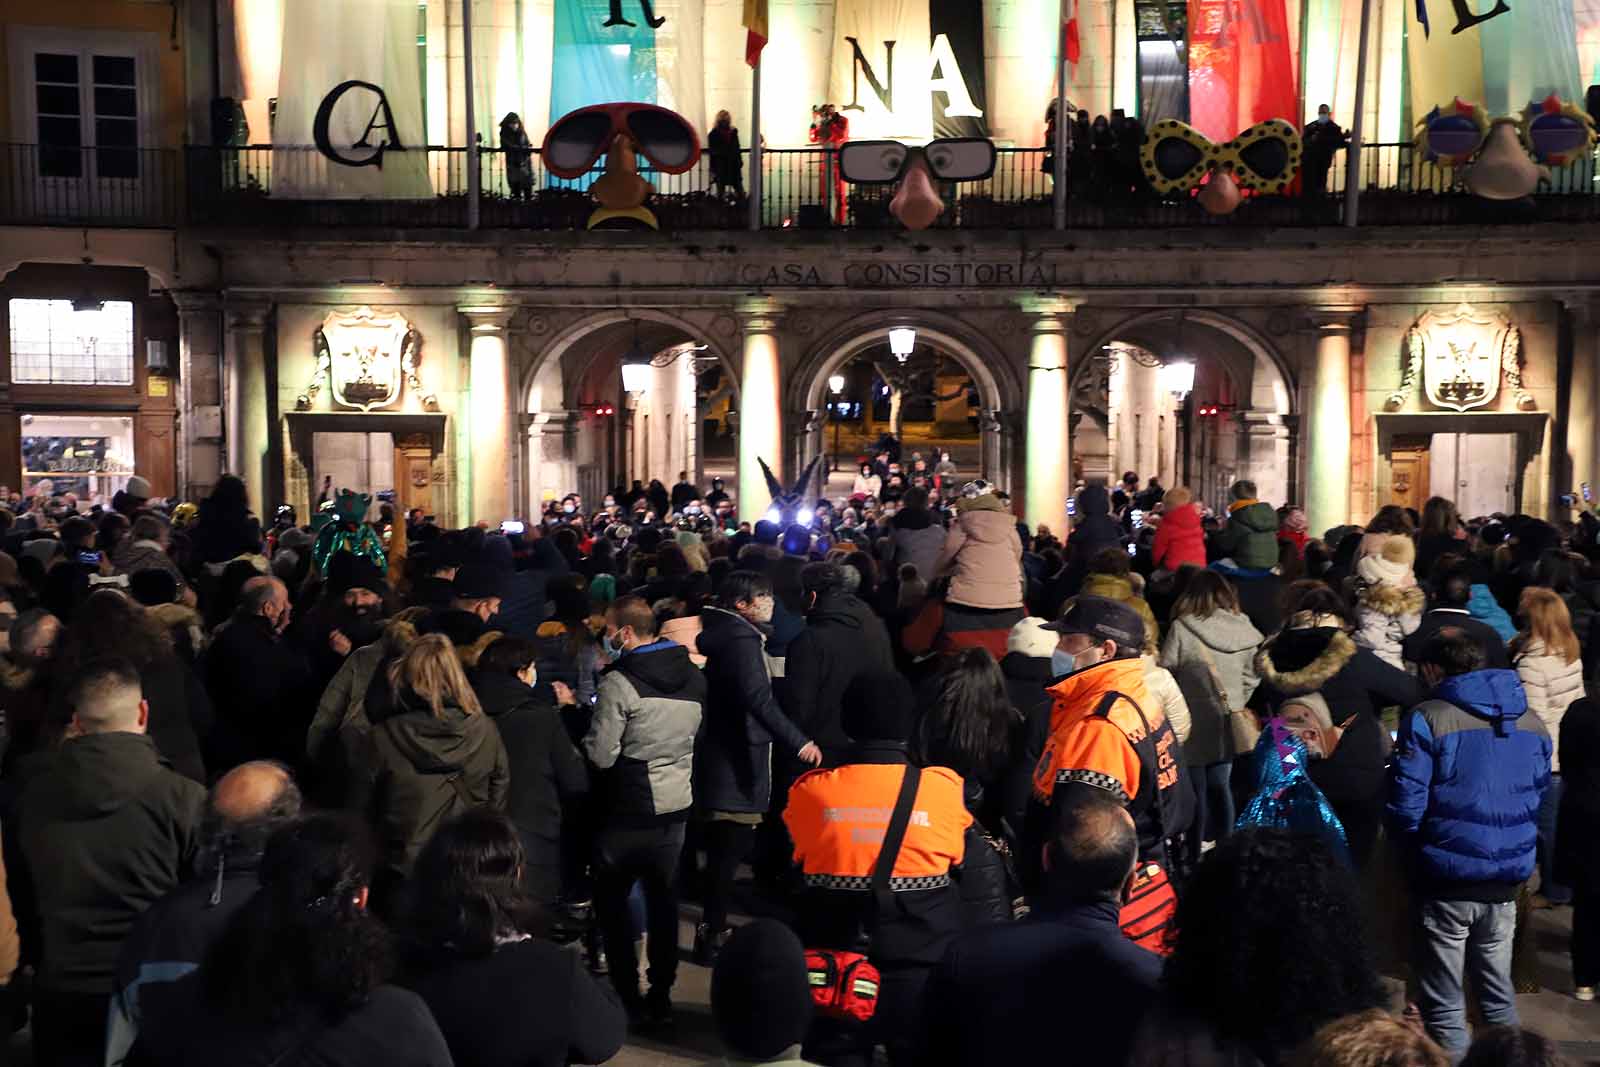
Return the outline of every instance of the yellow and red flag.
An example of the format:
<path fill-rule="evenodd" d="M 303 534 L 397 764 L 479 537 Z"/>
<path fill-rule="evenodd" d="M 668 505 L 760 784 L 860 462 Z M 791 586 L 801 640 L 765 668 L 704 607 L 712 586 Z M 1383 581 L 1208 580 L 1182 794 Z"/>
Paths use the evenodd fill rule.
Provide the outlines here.
<path fill-rule="evenodd" d="M 743 13 L 743 25 L 747 28 L 746 63 L 753 68 L 759 64 L 761 53 L 768 41 L 768 0 L 744 0 Z"/>

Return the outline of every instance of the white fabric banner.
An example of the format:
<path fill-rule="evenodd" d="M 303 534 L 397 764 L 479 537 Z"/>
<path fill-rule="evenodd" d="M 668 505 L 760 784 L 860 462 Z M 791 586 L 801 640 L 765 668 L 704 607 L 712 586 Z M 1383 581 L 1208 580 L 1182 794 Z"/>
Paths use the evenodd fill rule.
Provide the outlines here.
<path fill-rule="evenodd" d="M 283 0 L 283 54 L 287 76 L 281 79 L 273 141 L 273 195 L 309 198 L 432 197 L 421 96 L 417 6 L 414 0 Z"/>
<path fill-rule="evenodd" d="M 894 138 L 925 141 L 933 136 L 932 101 L 930 90 L 930 41 L 928 0 L 836 0 L 828 100 L 812 103 L 834 103 L 848 119 L 851 139 Z"/>

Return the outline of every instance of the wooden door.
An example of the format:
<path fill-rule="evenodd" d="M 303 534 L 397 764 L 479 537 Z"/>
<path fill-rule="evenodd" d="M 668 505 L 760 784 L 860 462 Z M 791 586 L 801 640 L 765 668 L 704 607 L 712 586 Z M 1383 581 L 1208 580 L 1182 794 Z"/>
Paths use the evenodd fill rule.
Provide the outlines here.
<path fill-rule="evenodd" d="M 396 441 L 394 466 L 398 509 L 400 516 L 407 515 L 414 508 L 421 508 L 426 516 L 434 514 L 431 496 L 431 479 L 433 452 L 431 443 L 427 435 L 415 435 Z"/>
<path fill-rule="evenodd" d="M 1430 494 L 1430 438 L 1424 437 L 1415 439 L 1397 438 L 1392 446 L 1390 460 L 1391 475 L 1389 497 L 1390 503 L 1413 509 L 1420 513 Z"/>

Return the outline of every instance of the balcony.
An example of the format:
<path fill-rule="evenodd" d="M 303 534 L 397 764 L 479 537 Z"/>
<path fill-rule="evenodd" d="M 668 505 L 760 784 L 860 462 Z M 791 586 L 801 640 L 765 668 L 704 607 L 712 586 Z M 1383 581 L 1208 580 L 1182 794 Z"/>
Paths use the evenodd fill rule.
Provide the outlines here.
<path fill-rule="evenodd" d="M 189 149 L 189 221 L 198 225 L 353 227 L 464 227 L 467 222 L 467 149 L 435 148 L 416 150 L 425 160 L 411 178 L 419 196 L 360 199 L 320 199 L 274 191 L 286 184 L 296 190 L 322 187 L 334 165 L 313 148 L 255 147 Z M 1409 143 L 1367 145 L 1362 154 L 1361 223 L 1371 226 L 1600 221 L 1600 194 L 1593 156 L 1554 172 L 1531 199 L 1513 202 L 1488 202 L 1462 191 L 1450 169 L 1424 161 Z M 1232 216 L 1208 216 L 1188 193 L 1165 200 L 1088 181 L 1074 184 L 1067 203 L 1068 229 L 1182 228 L 1199 226 L 1294 227 L 1339 225 L 1343 223 L 1345 171 L 1342 154 L 1336 161 L 1325 197 L 1250 196 Z M 763 154 L 763 228 L 893 229 L 899 226 L 888 214 L 889 189 L 843 186 L 844 206 L 832 195 L 837 163 L 831 149 L 767 149 Z M 1049 229 L 1053 220 L 1050 176 L 1042 170 L 1047 153 L 1041 148 L 1000 148 L 993 177 L 945 188 L 947 208 L 934 228 L 976 230 Z M 501 150 L 480 151 L 480 226 L 549 231 L 582 230 L 594 206 L 586 191 L 600 170 L 574 181 L 546 174 L 535 151 L 531 195 L 514 197 Z M 642 170 L 657 190 L 650 204 L 664 230 L 737 230 L 749 227 L 748 202 L 716 196 L 705 158 L 680 176 Z"/>
<path fill-rule="evenodd" d="M 0 225 L 54 225 L 170 228 L 177 224 L 180 214 L 177 149 L 45 146 L 28 144 L 0 144 Z"/>
<path fill-rule="evenodd" d="M 344 169 L 311 147 L 260 146 L 171 149 L 62 148 L 8 144 L 0 177 L 0 224 L 161 227 L 429 229 L 468 226 L 466 148 L 435 147 L 388 154 L 385 168 L 360 168 L 364 180 L 388 190 L 358 198 L 332 197 L 323 192 Z M 1600 222 L 1600 187 L 1594 155 L 1552 172 L 1532 197 L 1521 201 L 1489 202 L 1462 191 L 1452 170 L 1424 161 L 1409 143 L 1367 145 L 1362 154 L 1362 226 Z M 1187 194 L 1162 199 L 1099 177 L 1070 181 L 1066 225 L 1074 230 L 1215 227 L 1310 227 L 1343 224 L 1345 159 L 1337 158 L 1325 196 L 1251 196 L 1231 216 L 1210 216 Z M 898 229 L 887 210 L 890 189 L 836 185 L 836 155 L 826 148 L 765 150 L 761 224 L 766 229 Z M 1043 148 L 999 148 L 995 172 L 988 180 L 945 186 L 946 209 L 934 229 L 1048 231 L 1053 223 L 1052 185 Z M 600 171 L 572 180 L 554 178 L 532 154 L 532 189 L 519 198 L 509 184 L 504 152 L 480 151 L 480 226 L 495 229 L 582 231 L 594 206 L 586 190 Z M 747 229 L 750 217 L 747 200 L 717 196 L 705 158 L 680 176 L 642 170 L 657 191 L 650 204 L 665 231 Z"/>

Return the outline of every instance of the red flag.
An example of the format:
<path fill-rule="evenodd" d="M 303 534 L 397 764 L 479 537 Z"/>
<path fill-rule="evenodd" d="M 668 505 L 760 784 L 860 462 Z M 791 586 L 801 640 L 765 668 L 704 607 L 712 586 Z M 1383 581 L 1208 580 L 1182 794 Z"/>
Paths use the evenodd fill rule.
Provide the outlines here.
<path fill-rule="evenodd" d="M 743 25 L 747 28 L 746 63 L 753 68 L 759 64 L 761 52 L 768 41 L 768 0 L 744 0 L 743 11 Z"/>
<path fill-rule="evenodd" d="M 1081 52 L 1077 11 L 1077 0 L 1063 0 L 1067 7 L 1067 13 L 1064 19 L 1062 52 L 1069 63 L 1075 65 L 1079 64 Z"/>

